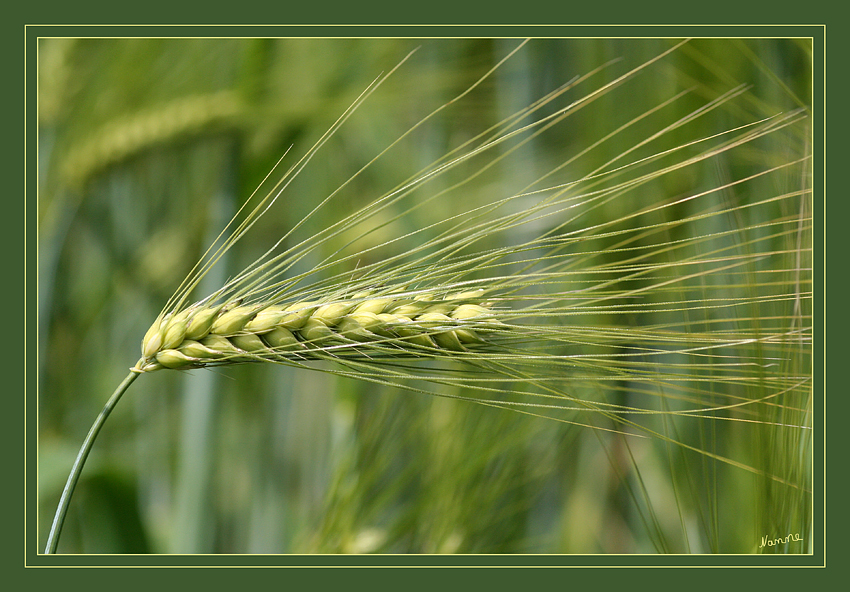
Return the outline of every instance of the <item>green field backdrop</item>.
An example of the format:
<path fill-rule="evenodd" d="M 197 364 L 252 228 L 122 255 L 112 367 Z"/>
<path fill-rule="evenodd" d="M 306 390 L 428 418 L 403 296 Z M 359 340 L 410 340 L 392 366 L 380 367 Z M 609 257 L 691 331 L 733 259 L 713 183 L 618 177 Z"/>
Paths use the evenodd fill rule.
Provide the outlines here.
<path fill-rule="evenodd" d="M 632 219 L 645 228 L 726 208 L 730 213 L 634 237 L 629 246 L 650 245 L 653 258 L 697 256 L 702 248 L 753 257 L 744 269 L 706 273 L 663 290 L 649 287 L 640 297 L 654 314 L 615 313 L 609 308 L 551 322 L 592 328 L 580 339 L 619 351 L 629 346 L 611 336 L 623 328 L 648 340 L 674 326 L 683 354 L 663 367 L 644 366 L 659 380 L 587 380 L 567 387 L 578 398 L 659 411 L 695 403 L 713 409 L 697 416 L 635 415 L 635 421 L 688 445 L 613 431 L 609 420 L 561 413 L 545 417 L 451 398 L 477 395 L 462 387 L 400 377 L 394 387 L 336 376 L 331 362 L 313 362 L 314 370 L 267 364 L 146 373 L 133 384 L 100 435 L 71 504 L 59 553 L 808 553 L 812 550 L 811 378 L 811 41 L 806 39 L 692 39 L 537 135 L 505 144 L 424 184 L 409 196 L 367 220 L 371 233 L 340 232 L 298 263 L 302 272 L 334 253 L 362 252 L 349 270 L 419 247 L 441 231 L 442 222 L 531 187 L 555 186 L 782 113 L 799 113 L 793 124 L 694 166 L 683 167 L 579 213 L 549 211 L 538 221 L 475 243 L 481 251 L 548 231 L 569 220 L 567 230 L 590 228 L 778 166 L 777 172 Z M 423 118 L 468 89 L 521 43 L 521 39 L 43 39 L 39 42 L 39 327 L 38 488 L 40 549 L 79 444 L 107 398 L 140 355 L 140 339 L 170 296 L 229 220 L 288 149 L 274 181 L 303 155 L 372 82 L 416 49 L 325 144 L 255 227 L 205 278 L 199 296 L 211 292 L 264 252 L 322 201 Z M 576 86 L 526 119 L 530 124 L 673 48 L 676 39 L 533 39 L 467 94 L 422 124 L 359 175 L 286 240 L 289 247 L 364 206 L 478 135 L 568 82 Z M 748 368 L 740 381 L 698 358 L 699 334 L 751 336 L 728 356 Z M 575 243 L 577 283 L 586 264 L 616 266 L 625 259 L 616 241 Z M 654 137 L 728 91 L 739 93 L 693 121 Z M 699 147 L 690 145 L 653 162 L 660 168 L 689 158 Z M 672 301 L 697 303 L 685 311 L 657 304 Z M 801 540 L 761 546 L 793 533 Z M 512 200 L 519 211 L 535 197 Z M 687 244 L 694 234 L 714 239 Z"/>

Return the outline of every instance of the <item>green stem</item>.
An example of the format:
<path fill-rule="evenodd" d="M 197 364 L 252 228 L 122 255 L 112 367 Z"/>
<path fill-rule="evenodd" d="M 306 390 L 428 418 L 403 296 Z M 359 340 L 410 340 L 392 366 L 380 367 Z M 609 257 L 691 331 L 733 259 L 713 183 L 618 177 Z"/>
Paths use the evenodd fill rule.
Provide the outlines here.
<path fill-rule="evenodd" d="M 139 375 L 139 371 L 134 368 L 118 387 L 109 399 L 91 427 L 78 453 L 60 499 L 47 541 L 45 554 L 55 554 L 58 541 L 73 492 L 81 474 L 82 469 L 100 429 L 123 394 L 129 386 Z"/>

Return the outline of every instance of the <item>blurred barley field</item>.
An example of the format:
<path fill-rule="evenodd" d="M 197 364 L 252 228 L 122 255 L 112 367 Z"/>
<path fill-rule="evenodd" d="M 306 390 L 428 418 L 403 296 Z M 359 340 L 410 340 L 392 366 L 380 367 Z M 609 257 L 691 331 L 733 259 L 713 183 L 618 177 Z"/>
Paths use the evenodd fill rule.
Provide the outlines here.
<path fill-rule="evenodd" d="M 268 364 L 145 374 L 131 387 L 101 433 L 75 493 L 59 547 L 60 553 L 247 554 L 380 553 L 422 554 L 807 553 L 812 552 L 811 381 L 812 258 L 811 147 L 812 45 L 809 39 L 693 39 L 606 91 L 542 134 L 494 149 L 487 170 L 459 167 L 429 181 L 407 200 L 374 215 L 368 236 L 342 231 L 298 263 L 302 272 L 355 241 L 363 255 L 351 269 L 418 247 L 438 224 L 534 186 L 542 177 L 552 186 L 669 150 L 651 166 L 664 167 L 693 155 L 687 143 L 784 113 L 799 114 L 787 126 L 700 163 L 648 181 L 637 190 L 574 214 L 566 209 L 514 230 L 518 242 L 562 224 L 589 229 L 637 213 L 644 233 L 625 243 L 576 243 L 577 274 L 583 261 L 615 270 L 625 247 L 651 249 L 653 256 L 697 257 L 702 249 L 743 257 L 758 249 L 746 267 L 702 274 L 670 290 L 641 276 L 643 304 L 656 312 L 598 310 L 581 317 L 585 340 L 601 339 L 612 352 L 629 348 L 611 336 L 624 327 L 648 340 L 676 331 L 683 346 L 675 370 L 641 361 L 660 378 L 583 381 L 573 386 L 576 396 L 640 410 L 659 400 L 665 414 L 635 417 L 668 439 L 611 431 L 608 420 L 525 412 L 450 398 L 474 396 L 460 383 L 433 385 L 414 375 L 394 387 L 324 372 Z M 343 191 L 299 228 L 300 237 L 316 233 L 366 205 L 469 140 L 573 80 L 564 100 L 589 94 L 675 47 L 677 39 L 532 39 L 472 90 L 421 125 L 355 178 L 351 177 L 427 115 L 463 93 L 521 44 L 519 39 L 41 39 L 39 43 L 39 408 L 38 488 L 40 549 L 76 451 L 103 403 L 139 357 L 140 340 L 162 307 L 225 225 L 289 148 L 281 173 L 310 148 L 374 79 L 417 50 L 362 104 L 298 175 L 275 205 L 204 279 L 201 291 L 209 294 L 259 256 L 347 180 Z M 736 360 L 750 365 L 744 378 L 727 378 L 721 366 L 696 366 L 701 334 L 749 335 Z M 657 139 L 655 135 L 727 93 L 731 98 Z M 681 418 L 667 412 L 694 400 L 713 410 Z M 650 211 L 649 206 L 704 192 L 712 196 Z M 761 544 L 798 533 L 801 541 Z M 673 307 L 662 303 L 691 301 L 699 306 Z M 538 118 L 554 112 L 555 104 L 542 106 Z M 693 231 L 707 240 L 687 244 Z"/>

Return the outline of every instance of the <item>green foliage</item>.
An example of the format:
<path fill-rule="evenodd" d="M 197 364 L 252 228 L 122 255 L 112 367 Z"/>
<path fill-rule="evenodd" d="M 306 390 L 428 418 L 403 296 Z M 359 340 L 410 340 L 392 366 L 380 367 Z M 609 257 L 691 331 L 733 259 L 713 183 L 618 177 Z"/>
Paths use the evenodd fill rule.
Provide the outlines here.
<path fill-rule="evenodd" d="M 395 142 L 425 117 L 465 91 L 519 45 L 517 40 L 43 39 L 40 48 L 40 349 L 40 527 L 45 535 L 72 455 L 104 401 L 139 356 L 139 343 L 151 323 L 230 218 L 261 183 L 260 197 L 325 133 L 376 77 L 422 46 L 367 98 L 287 187 L 285 193 L 203 280 L 195 299 L 211 294 L 286 235 L 277 250 L 304 253 L 286 272 L 333 288 L 391 260 L 401 266 L 419 257 L 434 267 L 383 270 L 375 276 L 388 283 L 420 278 L 450 282 L 452 261 L 465 260 L 464 282 L 532 270 L 540 281 L 505 280 L 502 305 L 528 330 L 509 352 L 569 355 L 569 366 L 516 357 L 507 370 L 487 359 L 474 368 L 406 361 L 366 381 L 350 378 L 373 368 L 308 361 L 316 371 L 265 364 L 151 374 L 136 381 L 101 433 L 69 513 L 59 552 L 244 553 L 695 553 L 808 552 L 811 541 L 811 342 L 810 47 L 801 40 L 693 40 L 673 50 L 674 40 L 533 40 L 462 97 Z M 363 219 L 325 236 L 321 232 L 415 178 L 415 185 Z M 432 177 L 426 171 L 499 136 L 504 140 Z M 760 538 L 799 533 L 805 542 L 759 549 Z M 511 116 L 569 82 L 561 93 L 512 121 Z M 548 116 L 552 124 L 504 135 Z M 509 245 L 496 261 L 471 259 Z M 263 178 L 290 146 L 295 146 L 267 182 Z M 468 232 L 442 244 L 439 237 L 458 229 Z"/>

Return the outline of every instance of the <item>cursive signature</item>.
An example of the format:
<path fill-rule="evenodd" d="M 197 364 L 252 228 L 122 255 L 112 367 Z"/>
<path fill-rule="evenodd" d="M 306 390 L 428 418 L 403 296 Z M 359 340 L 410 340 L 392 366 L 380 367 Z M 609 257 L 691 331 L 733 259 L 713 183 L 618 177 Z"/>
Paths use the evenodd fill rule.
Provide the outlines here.
<path fill-rule="evenodd" d="M 773 546 L 781 544 L 786 544 L 791 541 L 801 541 L 802 539 L 798 533 L 790 534 L 783 538 L 779 538 L 769 539 L 767 535 L 763 536 L 759 548 L 762 548 L 766 546 Z"/>

